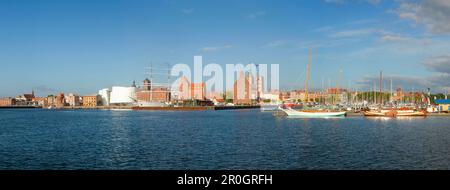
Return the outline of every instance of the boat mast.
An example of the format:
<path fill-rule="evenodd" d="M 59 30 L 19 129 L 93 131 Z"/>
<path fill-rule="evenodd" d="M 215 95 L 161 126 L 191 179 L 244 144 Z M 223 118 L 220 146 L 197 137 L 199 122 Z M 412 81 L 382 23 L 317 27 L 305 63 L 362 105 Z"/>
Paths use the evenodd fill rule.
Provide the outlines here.
<path fill-rule="evenodd" d="M 309 59 L 307 67 L 307 73 L 306 77 L 305 90 L 305 102 L 309 102 L 308 91 L 308 84 L 310 76 L 310 67 L 312 59 L 312 48 L 310 48 L 309 57 Z"/>
<path fill-rule="evenodd" d="M 383 88 L 382 90 L 383 84 L 382 71 L 380 71 L 380 99 L 379 103 L 380 101 L 380 106 L 383 105 Z"/>
<path fill-rule="evenodd" d="M 324 93 L 324 77 L 322 77 L 322 90 L 320 98 L 322 105 L 324 102 L 324 100 L 322 100 Z"/>
<path fill-rule="evenodd" d="M 373 89 L 373 96 L 374 94 L 373 98 L 374 104 L 377 104 L 377 100 L 376 96 L 377 98 L 376 89 L 376 80 L 374 80 L 373 83 L 374 84 Z"/>
<path fill-rule="evenodd" d="M 392 99 L 393 93 L 392 80 L 392 76 L 390 79 L 390 99 L 389 97 L 391 104 L 393 101 L 393 97 Z"/>
<path fill-rule="evenodd" d="M 150 63 L 150 101 L 154 100 L 153 99 L 152 94 L 153 96 L 152 90 L 153 92 L 152 84 L 153 86 L 153 65 L 151 61 Z"/>

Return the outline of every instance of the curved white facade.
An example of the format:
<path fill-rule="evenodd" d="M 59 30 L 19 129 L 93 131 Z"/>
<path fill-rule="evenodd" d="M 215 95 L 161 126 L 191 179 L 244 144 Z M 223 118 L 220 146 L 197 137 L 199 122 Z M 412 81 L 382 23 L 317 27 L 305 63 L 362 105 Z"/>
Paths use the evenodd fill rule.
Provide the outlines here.
<path fill-rule="evenodd" d="M 111 91 L 110 98 L 110 104 L 130 104 L 136 102 L 136 87 L 124 87 L 114 86 Z"/>
<path fill-rule="evenodd" d="M 103 89 L 98 91 L 100 92 L 98 94 L 100 95 L 102 104 L 104 106 L 109 106 L 110 101 L 110 97 L 111 91 L 107 88 Z"/>

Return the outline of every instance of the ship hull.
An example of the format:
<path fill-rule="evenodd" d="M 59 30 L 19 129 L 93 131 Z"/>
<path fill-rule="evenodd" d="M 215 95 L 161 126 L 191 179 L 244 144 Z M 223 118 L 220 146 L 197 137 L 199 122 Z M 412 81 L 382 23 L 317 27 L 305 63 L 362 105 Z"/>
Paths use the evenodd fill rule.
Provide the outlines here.
<path fill-rule="evenodd" d="M 420 117 L 424 117 L 427 115 L 426 113 L 421 111 L 407 110 L 383 110 L 381 111 L 368 111 L 364 112 L 364 116 L 371 117 L 410 117 L 415 116 Z"/>
<path fill-rule="evenodd" d="M 347 112 L 322 112 L 317 111 L 315 112 L 299 111 L 289 108 L 285 109 L 281 108 L 279 108 L 283 111 L 289 116 L 301 117 L 306 118 L 322 118 L 341 117 L 345 117 L 346 113 Z"/>

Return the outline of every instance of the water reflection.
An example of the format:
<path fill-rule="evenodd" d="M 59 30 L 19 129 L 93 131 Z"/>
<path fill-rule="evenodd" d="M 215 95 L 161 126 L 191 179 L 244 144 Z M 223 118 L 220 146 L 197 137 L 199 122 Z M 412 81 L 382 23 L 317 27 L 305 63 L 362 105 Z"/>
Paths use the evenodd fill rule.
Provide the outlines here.
<path fill-rule="evenodd" d="M 371 118 L 357 117 L 318 119 L 310 118 L 291 118 L 253 111 L 224 111 L 190 112 L 81 110 L 71 112 L 40 110 L 9 110 L 0 112 L 0 169 L 189 169 L 450 169 L 450 145 L 450 129 L 447 118 L 437 117 L 420 118 L 416 117 L 383 118 L 375 117 Z"/>

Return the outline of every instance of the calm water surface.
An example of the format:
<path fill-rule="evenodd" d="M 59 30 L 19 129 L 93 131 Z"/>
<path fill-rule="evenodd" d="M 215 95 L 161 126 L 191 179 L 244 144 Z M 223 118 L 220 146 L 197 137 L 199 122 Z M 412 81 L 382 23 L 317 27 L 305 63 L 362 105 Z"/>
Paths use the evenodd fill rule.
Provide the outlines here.
<path fill-rule="evenodd" d="M 257 110 L 245 110 L 185 112 L 132 111 L 80 110 L 10 110 L 0 110 L 0 169 L 450 169 L 450 118 L 438 117 L 399 119 L 383 119 L 356 117 L 336 119 L 305 119 L 276 117 L 269 113 L 262 113 Z"/>

